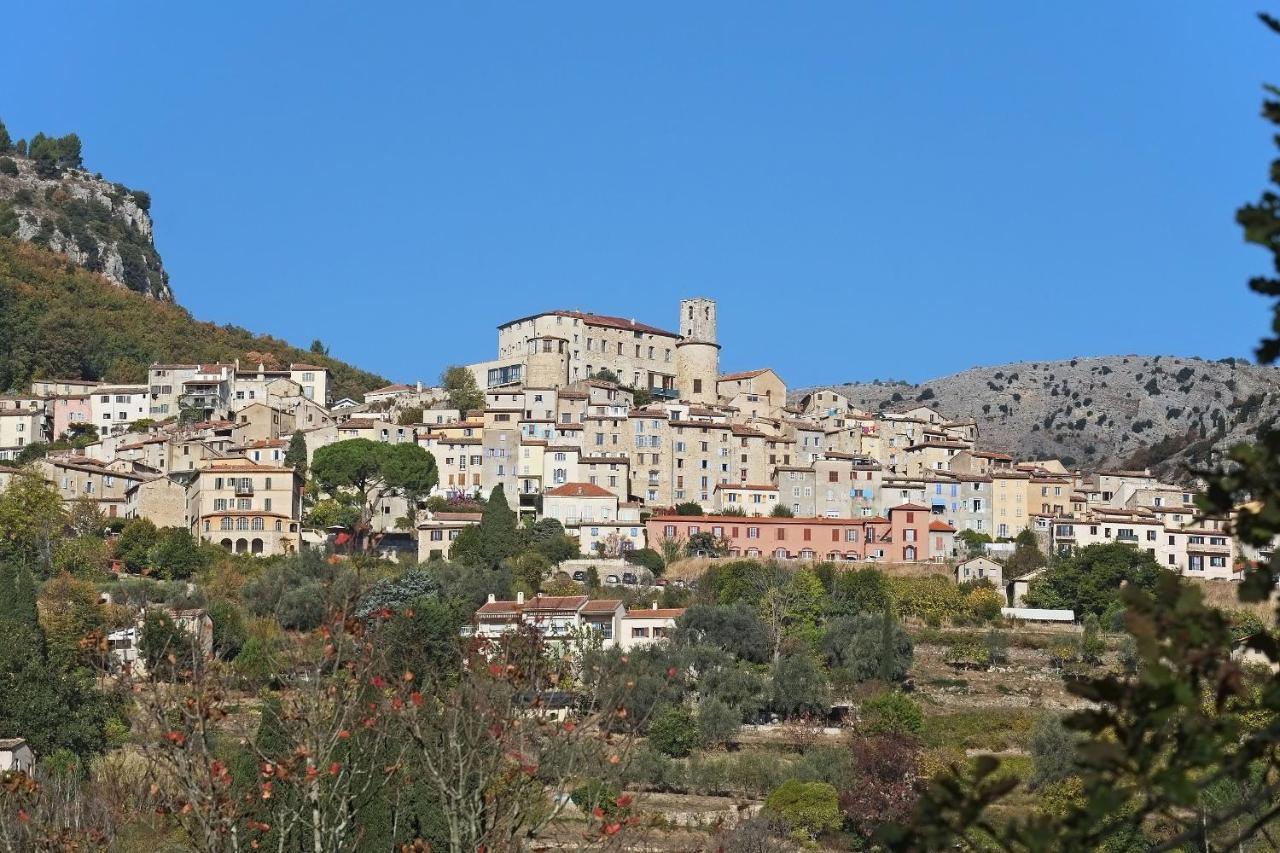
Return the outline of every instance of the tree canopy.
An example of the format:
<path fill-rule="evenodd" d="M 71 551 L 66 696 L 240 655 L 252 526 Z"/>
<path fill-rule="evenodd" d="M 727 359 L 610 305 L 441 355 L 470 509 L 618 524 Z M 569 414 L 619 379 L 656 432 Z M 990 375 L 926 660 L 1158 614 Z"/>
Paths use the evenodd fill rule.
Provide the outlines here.
<path fill-rule="evenodd" d="M 383 499 L 402 496 L 412 502 L 429 491 L 438 483 L 438 473 L 434 457 L 415 443 L 388 444 L 359 438 L 339 442 L 320 448 L 315 452 L 311 469 L 313 478 L 323 491 L 332 494 L 346 491 L 358 497 L 360 516 L 355 533 L 368 547 L 373 544 L 367 537 L 371 530 L 373 516 Z"/>

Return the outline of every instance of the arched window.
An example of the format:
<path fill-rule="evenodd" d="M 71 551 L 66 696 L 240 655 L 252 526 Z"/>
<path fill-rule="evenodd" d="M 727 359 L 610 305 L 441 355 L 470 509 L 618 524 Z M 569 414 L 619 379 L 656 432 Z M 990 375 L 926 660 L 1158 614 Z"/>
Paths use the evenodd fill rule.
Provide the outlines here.
<path fill-rule="evenodd" d="M 236 520 L 236 530 L 249 530 L 249 519 L 245 517 L 242 517 Z"/>
<path fill-rule="evenodd" d="M 229 517 L 222 517 L 220 524 L 220 530 L 232 530 L 234 525 L 233 523 L 233 519 Z"/>
<path fill-rule="evenodd" d="M 917 552 L 915 546 L 906 546 L 904 549 L 904 561 L 915 561 Z"/>
<path fill-rule="evenodd" d="M 275 522 L 275 532 L 282 532 L 282 521 L 278 519 Z"/>
<path fill-rule="evenodd" d="M 252 521 L 252 530 L 259 531 L 264 530 L 264 520 L 260 517 L 255 517 Z"/>

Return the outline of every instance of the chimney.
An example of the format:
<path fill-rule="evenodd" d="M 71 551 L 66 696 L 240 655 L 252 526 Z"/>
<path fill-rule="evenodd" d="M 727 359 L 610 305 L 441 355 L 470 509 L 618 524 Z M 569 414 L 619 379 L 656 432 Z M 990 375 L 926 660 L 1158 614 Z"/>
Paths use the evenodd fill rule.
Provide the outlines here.
<path fill-rule="evenodd" d="M 487 599 L 488 603 L 494 603 L 496 599 L 495 594 L 491 593 L 489 593 Z"/>
<path fill-rule="evenodd" d="M 522 591 L 517 593 L 516 602 L 520 605 L 524 604 L 525 597 Z"/>

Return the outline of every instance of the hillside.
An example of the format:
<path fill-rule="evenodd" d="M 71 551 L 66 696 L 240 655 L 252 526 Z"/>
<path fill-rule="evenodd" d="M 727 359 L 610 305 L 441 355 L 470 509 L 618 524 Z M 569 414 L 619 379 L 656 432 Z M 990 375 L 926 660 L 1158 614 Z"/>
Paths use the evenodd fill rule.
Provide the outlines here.
<path fill-rule="evenodd" d="M 12 143 L 4 126 L 0 121 L 0 236 L 10 236 L 51 249 L 90 271 L 97 272 L 119 286 L 164 301 L 174 301 L 167 274 L 154 244 L 149 195 L 83 170 L 79 138 L 74 133 L 58 138 L 35 135 L 29 144 L 25 139 Z"/>
<path fill-rule="evenodd" d="M 1280 415 L 1280 370 L 1231 359 L 1213 362 L 1181 357 L 1126 355 L 1075 359 L 1068 361 L 1030 362 L 973 369 L 922 383 L 878 382 L 825 386 L 849 397 L 855 406 L 871 411 L 894 407 L 909 401 L 925 400 L 950 417 L 974 417 L 978 424 L 981 447 L 1005 451 L 1023 458 L 1059 457 L 1069 465 L 1151 467 L 1176 477 L 1189 465 L 1202 466 L 1231 444 L 1252 436 L 1263 424 L 1273 424 Z"/>
<path fill-rule="evenodd" d="M 0 391 L 20 389 L 37 377 L 73 377 L 130 382 L 145 382 L 147 366 L 154 362 L 200 362 L 275 359 L 284 364 L 293 361 L 326 365 L 333 372 L 333 397 L 359 397 L 365 391 L 387 384 L 385 379 L 319 353 L 301 350 L 283 341 L 233 326 L 221 326 L 195 320 L 188 312 L 173 303 L 141 295 L 86 270 L 47 249 L 17 239 L 0 237 Z"/>

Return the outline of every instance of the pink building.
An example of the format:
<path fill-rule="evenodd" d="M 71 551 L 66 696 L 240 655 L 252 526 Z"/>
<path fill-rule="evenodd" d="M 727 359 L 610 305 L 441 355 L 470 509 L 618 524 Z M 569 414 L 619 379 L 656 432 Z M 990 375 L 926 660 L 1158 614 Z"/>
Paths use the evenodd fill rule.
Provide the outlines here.
<path fill-rule="evenodd" d="M 48 398 L 47 403 L 47 410 L 50 417 L 53 441 L 61 438 L 73 423 L 92 423 L 90 395 L 65 395 Z"/>
<path fill-rule="evenodd" d="M 718 516 L 654 516 L 647 522 L 649 542 L 659 542 L 663 539 L 686 541 L 692 536 L 707 533 L 726 543 L 729 555 L 734 556 L 786 559 L 841 560 L 888 559 L 883 538 L 889 533 L 890 523 L 882 517 L 851 519 L 827 518 L 793 518 Z"/>
<path fill-rule="evenodd" d="M 888 519 L 878 516 L 863 518 L 793 518 L 718 516 L 653 516 L 647 523 L 649 542 L 654 543 L 667 539 L 686 541 L 692 536 L 705 533 L 725 542 L 730 556 L 805 560 L 908 562 L 938 558 L 931 535 L 942 538 L 942 545 L 949 551 L 954 530 L 931 532 L 931 516 L 928 509 L 917 505 L 905 504 L 890 510 Z"/>

